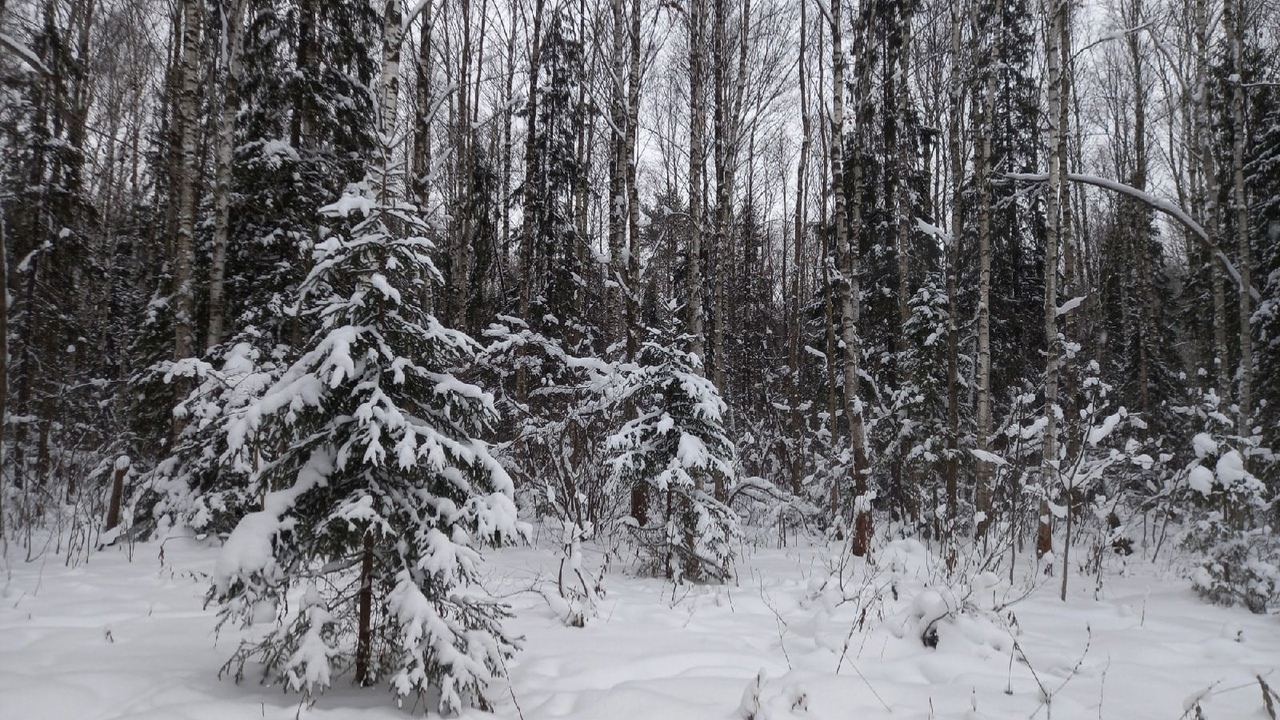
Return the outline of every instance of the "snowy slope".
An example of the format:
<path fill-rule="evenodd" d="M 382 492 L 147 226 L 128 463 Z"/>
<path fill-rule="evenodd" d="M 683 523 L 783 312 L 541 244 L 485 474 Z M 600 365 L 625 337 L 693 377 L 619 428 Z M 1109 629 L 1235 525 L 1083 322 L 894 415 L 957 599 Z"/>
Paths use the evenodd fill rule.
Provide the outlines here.
<path fill-rule="evenodd" d="M 1131 562 L 1124 578 L 1113 564 L 1096 601 L 1092 578 L 1077 578 L 1068 603 L 1058 601 L 1054 581 L 1030 593 L 987 574 L 970 585 L 948 586 L 920 544 L 900 540 L 880 553 L 877 569 L 847 564 L 841 588 L 838 552 L 827 547 L 745 550 L 736 585 L 674 588 L 661 580 L 626 575 L 626 557 L 614 561 L 598 616 L 582 629 L 565 627 L 539 591 L 553 591 L 557 557 L 551 549 L 520 548 L 489 553 L 487 586 L 516 607 L 511 629 L 524 636 L 524 649 L 510 665 L 511 688 L 495 688 L 496 714 L 470 711 L 465 717 L 678 720 L 684 718 L 813 718 L 1080 718 L 1177 720 L 1198 697 L 1206 719 L 1266 718 L 1257 674 L 1280 687 L 1280 619 L 1205 605 L 1169 570 Z M 97 553 L 84 565 L 67 569 L 59 556 L 13 563 L 0 608 L 0 720 L 209 720 L 227 718 L 391 718 L 408 716 L 412 707 L 397 709 L 387 690 L 357 690 L 344 681 L 313 703 L 249 681 L 239 685 L 216 677 L 236 639 L 225 632 L 215 645 L 213 612 L 202 607 L 217 548 L 179 537 L 160 544 L 137 545 L 132 563 L 121 548 Z M 920 638 L 931 625 L 937 631 L 937 648 L 927 648 Z M 588 552 L 587 565 L 598 565 L 601 555 Z M 1041 688 L 1053 695 L 1047 708 Z"/>

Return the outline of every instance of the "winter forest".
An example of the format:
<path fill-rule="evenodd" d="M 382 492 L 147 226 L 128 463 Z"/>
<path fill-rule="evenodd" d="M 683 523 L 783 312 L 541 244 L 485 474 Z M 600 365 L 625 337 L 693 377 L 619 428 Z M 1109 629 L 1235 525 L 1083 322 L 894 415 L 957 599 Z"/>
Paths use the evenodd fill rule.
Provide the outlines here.
<path fill-rule="evenodd" d="M 1280 348 L 1280 3 L 1267 0 L 0 0 L 0 652 L 0 718 L 404 717 L 413 714 L 513 718 L 1278 718 L 1280 679 Z"/>

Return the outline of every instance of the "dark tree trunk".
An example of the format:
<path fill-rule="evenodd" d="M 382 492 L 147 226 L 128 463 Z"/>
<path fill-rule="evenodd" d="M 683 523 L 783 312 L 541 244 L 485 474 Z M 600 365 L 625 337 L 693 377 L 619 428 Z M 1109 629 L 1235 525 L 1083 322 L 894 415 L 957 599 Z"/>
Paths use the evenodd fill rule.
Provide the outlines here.
<path fill-rule="evenodd" d="M 373 580 L 374 540 L 372 530 L 365 533 L 359 579 L 358 604 L 358 629 L 355 662 L 356 682 L 362 686 L 370 686 L 376 679 L 371 677 L 370 666 L 372 643 L 372 629 L 371 624 L 373 596 L 372 584 Z"/>

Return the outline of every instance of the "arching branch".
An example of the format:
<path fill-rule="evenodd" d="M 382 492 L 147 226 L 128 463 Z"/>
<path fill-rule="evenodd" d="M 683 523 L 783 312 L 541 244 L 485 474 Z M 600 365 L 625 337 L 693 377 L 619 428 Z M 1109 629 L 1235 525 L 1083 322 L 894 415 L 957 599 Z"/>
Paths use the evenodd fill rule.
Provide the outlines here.
<path fill-rule="evenodd" d="M 1188 213 L 1178 206 L 1146 192 L 1119 182 L 1100 177 L 1076 173 L 1067 173 L 1067 179 L 1071 181 L 1095 186 L 1131 197 L 1175 219 L 1190 231 L 1219 263 L 1238 288 L 1245 289 L 1238 269 L 1212 239 L 1204 227 L 1195 221 Z M 1042 183 L 1047 181 L 1049 175 L 1042 173 L 1006 173 L 1005 177 L 1017 181 Z M 1256 301 L 1261 299 L 1259 291 L 1251 285 L 1247 289 L 1250 296 Z"/>
<path fill-rule="evenodd" d="M 0 47 L 5 47 L 34 70 L 48 77 L 56 75 L 46 66 L 42 63 L 39 57 L 21 42 L 3 33 L 0 33 Z"/>

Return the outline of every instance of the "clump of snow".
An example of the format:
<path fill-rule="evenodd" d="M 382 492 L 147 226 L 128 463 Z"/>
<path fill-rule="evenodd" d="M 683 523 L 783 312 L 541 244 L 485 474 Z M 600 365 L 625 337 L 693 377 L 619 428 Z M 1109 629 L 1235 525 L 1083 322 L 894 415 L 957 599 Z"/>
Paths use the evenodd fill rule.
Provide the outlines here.
<path fill-rule="evenodd" d="M 1096 447 L 1098 443 L 1110 435 L 1126 414 L 1122 407 L 1119 412 L 1113 414 L 1106 417 L 1102 424 L 1094 427 L 1089 430 L 1087 439 L 1090 446 Z"/>
<path fill-rule="evenodd" d="M 1202 432 L 1197 434 L 1193 437 L 1192 444 L 1195 455 L 1199 460 L 1218 453 L 1218 444 L 1210 434 Z"/>
<path fill-rule="evenodd" d="M 286 665 L 286 676 L 293 689 L 311 694 L 329 687 L 332 681 L 331 659 L 339 653 L 326 639 L 326 630 L 334 620 L 329 611 L 318 603 L 309 605 L 304 611 L 306 628 L 296 650 L 289 659 Z"/>
<path fill-rule="evenodd" d="M 1213 471 L 1208 468 L 1201 465 L 1196 465 L 1190 469 L 1188 476 L 1188 484 L 1191 489 L 1197 491 L 1204 497 L 1208 497 L 1213 491 L 1215 479 Z"/>
<path fill-rule="evenodd" d="M 299 472 L 294 487 L 269 493 L 264 497 L 263 510 L 247 514 L 226 539 L 218 554 L 212 576 L 215 596 L 224 596 L 234 582 L 256 575 L 268 581 L 273 580 L 278 570 L 273 545 L 278 535 L 292 527 L 292 520 L 285 517 L 299 496 L 312 488 L 324 484 L 333 470 L 332 458 L 325 451 L 316 450 Z"/>
<path fill-rule="evenodd" d="M 354 211 L 358 211 L 364 216 L 368 216 L 377 206 L 376 201 L 371 197 L 352 192 L 344 195 L 337 201 L 320 209 L 321 214 L 332 216 L 347 217 Z"/>
<path fill-rule="evenodd" d="M 1239 453 L 1233 449 L 1220 456 L 1216 464 L 1215 473 L 1219 481 L 1225 488 L 1229 489 L 1236 484 L 1244 481 L 1251 476 L 1245 471 L 1243 460 Z"/>
<path fill-rule="evenodd" d="M 283 526 L 280 516 L 272 512 L 260 511 L 245 515 L 224 543 L 214 568 L 213 579 L 215 591 L 218 595 L 225 595 L 234 579 L 256 573 L 268 577 L 275 575 L 276 566 L 272 544 Z"/>

